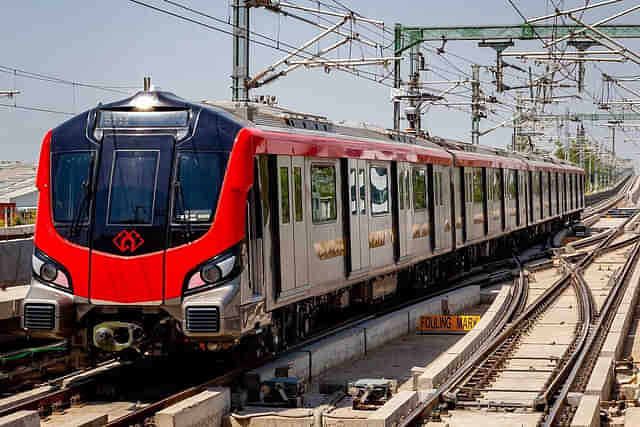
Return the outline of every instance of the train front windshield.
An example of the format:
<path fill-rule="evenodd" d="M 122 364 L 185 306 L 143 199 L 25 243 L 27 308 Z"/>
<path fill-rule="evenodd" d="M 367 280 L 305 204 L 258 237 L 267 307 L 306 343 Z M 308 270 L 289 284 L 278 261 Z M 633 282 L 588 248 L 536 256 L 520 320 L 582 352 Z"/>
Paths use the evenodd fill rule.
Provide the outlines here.
<path fill-rule="evenodd" d="M 75 219 L 83 222 L 88 219 L 88 203 L 86 203 L 87 193 L 90 178 L 93 166 L 94 152 L 88 151 L 82 152 L 56 153 L 53 157 L 53 208 L 54 221 L 58 223 L 70 223 Z"/>
<path fill-rule="evenodd" d="M 195 138 L 186 138 L 187 112 L 134 113 L 119 111 L 109 111 L 99 113 L 97 129 L 101 131 L 96 151 L 76 151 L 55 153 L 52 158 L 52 181 L 53 215 L 56 228 L 64 237 L 82 246 L 91 246 L 97 250 L 120 255 L 137 255 L 176 246 L 196 239 L 205 234 L 214 218 L 230 152 L 209 143 L 211 139 L 200 141 Z M 146 242 L 134 251 L 124 251 L 117 238 L 120 233 L 133 230 Z M 168 242 L 165 237 L 167 230 L 170 236 Z"/>
<path fill-rule="evenodd" d="M 108 223 L 113 224 L 151 224 L 153 220 L 154 201 L 156 192 L 159 158 L 159 151 L 153 150 L 121 150 L 116 151 L 112 169 L 108 208 Z"/>
<path fill-rule="evenodd" d="M 174 198 L 173 221 L 178 223 L 189 222 L 212 222 L 221 187 L 228 154 L 223 152 L 186 152 L 178 152 L 176 193 Z"/>

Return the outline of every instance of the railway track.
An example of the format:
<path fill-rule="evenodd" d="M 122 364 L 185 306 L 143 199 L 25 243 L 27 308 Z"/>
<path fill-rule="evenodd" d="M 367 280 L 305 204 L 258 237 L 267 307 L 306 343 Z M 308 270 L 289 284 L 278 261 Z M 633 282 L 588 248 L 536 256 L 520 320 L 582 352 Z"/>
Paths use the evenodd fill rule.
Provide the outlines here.
<path fill-rule="evenodd" d="M 636 179 L 631 178 L 625 182 L 618 193 L 607 199 L 601 201 L 591 206 L 587 206 L 584 210 L 582 216 L 582 223 L 587 226 L 591 226 L 597 222 L 604 214 L 619 203 L 623 202 L 636 182 Z M 628 198 L 633 200 L 633 195 Z"/>
<path fill-rule="evenodd" d="M 531 274 L 523 273 L 503 322 L 482 348 L 410 416 L 402 425 L 411 425 L 417 420 L 438 413 L 437 409 L 442 402 L 459 410 L 488 407 L 505 412 L 519 411 L 531 423 L 531 417 L 537 417 L 536 426 L 569 425 L 575 407 L 567 404 L 568 393 L 584 389 L 631 273 L 637 265 L 640 249 L 639 236 L 634 232 L 625 234 L 625 227 L 633 218 L 628 218 L 612 232 L 606 234 L 594 250 L 572 263 L 568 262 L 564 256 L 556 256 L 553 262 L 539 264 Z M 484 424 L 489 422 L 490 413 L 482 412 Z M 455 410 L 449 424 L 456 425 Z M 528 278 L 536 280 L 529 288 L 526 283 Z"/>
<path fill-rule="evenodd" d="M 22 389 L 45 378 L 64 372 L 68 372 L 71 368 L 71 358 L 68 344 L 65 340 L 38 346 L 32 346 L 0 354 L 0 393 L 5 393 Z"/>
<path fill-rule="evenodd" d="M 580 281 L 572 280 L 575 270 L 565 263 L 564 267 L 567 271 L 563 274 L 562 285 L 557 285 L 547 293 L 543 303 L 528 304 L 533 297 L 528 290 L 527 276 L 522 269 L 516 282 L 516 291 L 512 294 L 509 309 L 491 338 L 498 341 L 502 337 L 501 350 L 493 349 L 495 355 L 512 353 L 518 342 L 516 336 L 507 336 L 507 332 L 514 330 L 518 320 L 532 313 L 542 319 L 546 309 L 552 306 L 553 297 L 573 291 L 576 298 L 580 297 L 583 302 L 575 307 L 585 307 L 578 310 L 581 320 L 580 325 L 588 325 L 592 323 L 593 310 L 587 308 L 586 300 L 591 302 L 592 298 L 586 289 L 580 290 Z M 98 385 L 115 377 L 126 376 L 126 372 L 130 367 L 115 363 L 93 374 L 87 375 L 78 380 L 71 380 L 61 388 L 53 387 L 50 391 L 0 408 L 0 416 L 26 409 L 38 410 L 45 417 L 52 412 L 89 401 L 97 395 Z M 248 371 L 272 359 L 265 358 L 260 360 L 251 362 L 224 373 L 210 375 L 208 380 L 195 385 L 190 384 L 173 394 L 166 394 L 160 398 L 140 405 L 134 405 L 134 409 L 123 415 L 110 421 L 109 426 L 122 426 L 146 423 L 156 412 L 194 395 L 209 387 L 230 385 Z M 491 266 L 476 270 L 481 275 L 475 279 L 459 275 L 459 284 L 436 293 L 399 304 L 376 315 L 367 315 L 355 320 L 341 325 L 333 330 L 300 344 L 300 346 L 347 328 L 355 326 L 359 323 L 431 297 L 479 282 L 486 284 L 491 281 L 500 280 L 511 274 L 508 270 L 513 267 L 509 262 L 502 261 L 491 264 L 498 271 L 492 271 Z M 448 400 L 462 402 L 465 396 L 474 396 L 474 392 L 483 391 L 478 385 L 485 381 L 498 369 L 485 365 L 475 369 L 471 382 L 462 383 L 463 375 L 453 377 L 457 382 L 448 382 L 448 388 L 442 390 L 440 394 Z M 535 398 L 536 406 L 551 407 L 551 403 L 557 399 L 560 381 L 548 380 L 548 390 Z M 560 361 L 562 366 L 567 367 L 572 366 L 572 358 L 563 356 Z M 607 236 L 601 246 L 614 239 L 613 233 Z M 581 341 L 586 341 L 588 333 L 580 332 Z M 468 363 L 467 370 L 473 368 L 473 363 Z M 433 401 L 425 405 L 423 409 L 427 408 L 434 403 Z M 535 321 L 530 321 L 531 328 L 535 328 Z M 569 371 L 561 377 L 569 378 Z M 538 268 L 543 268 L 547 263 L 541 263 Z M 567 356 L 574 352 L 566 350 Z"/>
<path fill-rule="evenodd" d="M 22 410 L 37 410 L 45 420 L 52 414 L 80 405 L 85 405 L 93 401 L 104 401 L 110 398 L 103 393 L 105 384 L 117 383 L 119 378 L 135 377 L 138 381 L 139 375 L 135 373 L 135 364 L 122 364 L 118 362 L 104 364 L 96 370 L 88 370 L 75 379 L 73 374 L 50 383 L 50 389 L 36 395 L 4 405 L 0 401 L 0 417 Z M 273 357 L 265 357 L 258 360 L 254 360 L 233 368 L 229 371 L 216 374 L 209 372 L 209 378 L 205 381 L 178 387 L 180 390 L 175 393 L 165 393 L 161 398 L 151 399 L 130 399 L 134 409 L 110 421 L 107 425 L 112 426 L 142 425 L 157 412 L 180 401 L 188 398 L 210 387 L 230 385 L 245 373 L 273 360 Z M 407 300 L 400 301 L 374 314 L 365 314 L 341 323 L 330 330 L 316 335 L 291 347 L 282 355 L 347 329 L 355 327 L 362 323 L 419 302 L 465 287 L 479 284 L 486 286 L 502 281 L 512 276 L 513 260 L 504 260 L 490 263 L 475 269 L 470 273 L 457 275 L 455 284 L 444 289 Z M 139 400 L 148 402 L 137 405 L 134 403 Z"/>

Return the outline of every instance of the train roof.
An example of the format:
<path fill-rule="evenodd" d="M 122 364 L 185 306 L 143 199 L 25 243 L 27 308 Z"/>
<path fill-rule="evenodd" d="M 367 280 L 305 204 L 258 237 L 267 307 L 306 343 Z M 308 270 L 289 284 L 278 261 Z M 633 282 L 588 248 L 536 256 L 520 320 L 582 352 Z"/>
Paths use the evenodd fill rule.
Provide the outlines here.
<path fill-rule="evenodd" d="M 424 137 L 366 124 L 355 126 L 342 122 L 334 122 L 324 116 L 294 111 L 278 106 L 259 103 L 239 103 L 228 101 L 204 101 L 198 105 L 213 109 L 224 115 L 229 114 L 242 125 L 254 128 L 256 134 L 264 138 L 266 142 L 258 151 L 280 154 L 314 155 L 324 157 L 356 156 L 371 160 L 392 160 L 474 167 L 487 167 L 584 173 L 582 170 L 557 159 L 546 158 L 528 153 L 516 153 L 493 147 L 469 144 L 459 141 L 429 136 Z M 186 109 L 198 106 L 169 92 L 159 91 L 137 92 L 129 98 L 99 106 L 102 110 L 128 110 L 140 108 L 140 101 L 152 100 L 153 110 Z"/>
<path fill-rule="evenodd" d="M 293 134 L 303 136 L 298 142 L 297 150 L 301 153 L 313 149 L 317 156 L 330 152 L 336 156 L 344 154 L 346 150 L 363 158 L 383 160 L 391 159 L 424 162 L 433 162 L 458 166 L 483 167 L 495 167 L 532 170 L 559 171 L 583 173 L 580 169 L 554 158 L 547 158 L 529 153 L 524 154 L 493 147 L 469 144 L 459 141 L 433 136 L 420 137 L 415 135 L 366 124 L 355 126 L 342 122 L 331 121 L 325 116 L 295 111 L 278 106 L 259 103 L 238 103 L 230 101 L 202 101 L 207 105 L 224 110 L 236 116 L 246 119 L 262 132 L 263 137 L 280 139 L 285 133 L 290 139 Z M 282 154 L 291 154 L 291 148 L 281 147 Z M 330 148 L 333 143 L 341 144 L 344 149 Z M 313 138 L 313 143 L 304 140 L 305 135 Z M 362 141 L 369 144 L 367 148 L 362 147 Z M 387 150 L 399 150 L 395 155 Z"/>

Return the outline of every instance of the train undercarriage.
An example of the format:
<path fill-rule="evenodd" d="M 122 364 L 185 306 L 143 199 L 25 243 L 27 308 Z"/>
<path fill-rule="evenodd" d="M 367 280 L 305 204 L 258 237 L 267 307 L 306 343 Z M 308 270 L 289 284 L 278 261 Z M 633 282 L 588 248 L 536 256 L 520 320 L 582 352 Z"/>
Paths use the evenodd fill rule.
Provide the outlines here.
<path fill-rule="evenodd" d="M 92 352 L 116 352 L 124 359 L 184 352 L 218 352 L 232 348 L 240 348 L 242 353 L 252 353 L 256 358 L 266 353 L 277 353 L 314 335 L 354 318 L 357 314 L 368 315 L 403 298 L 407 300 L 445 289 L 455 280 L 473 268 L 486 262 L 507 259 L 534 244 L 542 242 L 552 233 L 579 218 L 578 213 L 565 218 L 549 221 L 490 240 L 460 248 L 453 252 L 433 257 L 386 275 L 354 284 L 331 293 L 311 298 L 277 309 L 270 313 L 270 321 L 256 326 L 250 333 L 242 337 L 206 338 L 186 337 L 181 330 L 181 323 L 162 308 L 133 308 L 93 307 L 83 316 L 79 328 L 74 331 L 72 342 L 74 348 Z"/>

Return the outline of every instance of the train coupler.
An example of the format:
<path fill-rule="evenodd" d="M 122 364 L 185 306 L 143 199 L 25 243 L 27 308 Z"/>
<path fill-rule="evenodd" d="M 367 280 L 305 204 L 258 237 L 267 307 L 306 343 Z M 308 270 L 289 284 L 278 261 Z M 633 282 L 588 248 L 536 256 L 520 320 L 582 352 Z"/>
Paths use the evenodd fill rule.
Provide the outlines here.
<path fill-rule="evenodd" d="M 143 328 L 139 325 L 133 323 L 117 321 L 110 321 L 101 323 L 95 326 L 93 330 L 93 343 L 96 347 L 105 351 L 116 352 L 131 348 L 137 350 L 139 345 L 141 344 L 145 336 Z"/>

